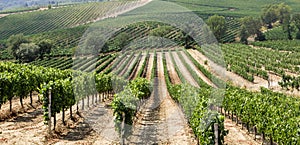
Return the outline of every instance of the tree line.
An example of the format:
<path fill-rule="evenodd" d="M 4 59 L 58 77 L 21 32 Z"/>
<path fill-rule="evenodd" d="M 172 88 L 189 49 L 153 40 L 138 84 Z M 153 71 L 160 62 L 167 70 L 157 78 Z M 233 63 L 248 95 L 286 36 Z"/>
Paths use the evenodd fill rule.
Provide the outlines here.
<path fill-rule="evenodd" d="M 278 4 L 271 4 L 263 7 L 260 16 L 247 16 L 239 19 L 241 26 L 238 35 L 241 43 L 248 44 L 248 38 L 252 35 L 255 39 L 255 41 L 262 41 L 266 40 L 265 36 L 263 32 L 262 28 L 265 27 L 267 31 L 275 26 L 282 26 L 283 31 L 288 34 L 288 39 L 293 40 L 292 33 L 293 32 L 297 31 L 296 39 L 300 39 L 300 13 L 292 13 L 292 8 L 288 5 L 284 3 L 280 3 Z M 228 28 L 226 26 L 226 20 L 224 16 L 214 15 L 210 17 L 206 22 L 209 27 L 214 34 L 217 40 L 221 41 L 222 36 L 224 36 Z"/>

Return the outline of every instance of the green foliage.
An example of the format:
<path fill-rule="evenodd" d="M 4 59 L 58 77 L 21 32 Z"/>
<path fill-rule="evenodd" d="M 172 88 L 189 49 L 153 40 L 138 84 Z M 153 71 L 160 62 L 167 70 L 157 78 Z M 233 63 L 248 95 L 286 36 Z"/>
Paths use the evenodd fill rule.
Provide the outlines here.
<path fill-rule="evenodd" d="M 166 35 L 172 31 L 172 27 L 170 26 L 160 26 L 156 28 L 151 30 L 149 33 L 150 36 L 153 36 L 162 37 Z"/>
<path fill-rule="evenodd" d="M 39 46 L 34 44 L 35 43 L 23 43 L 18 47 L 20 48 L 16 50 L 16 57 L 23 62 L 30 62 L 34 60 L 38 57 L 40 52 L 40 48 Z"/>
<path fill-rule="evenodd" d="M 291 12 L 291 7 L 285 4 L 285 3 L 282 3 L 278 4 L 271 4 L 267 6 L 266 6 L 262 9 L 262 13 L 261 17 L 263 22 L 269 27 L 267 28 L 272 28 L 272 23 L 278 21 L 282 24 L 287 23 L 289 23 Z"/>
<path fill-rule="evenodd" d="M 264 33 L 266 37 L 267 40 L 288 40 L 289 36 L 289 34 L 284 30 L 283 26 L 281 26 L 271 29 L 268 30 L 268 31 Z M 292 38 L 293 37 L 294 39 L 296 35 L 295 33 L 296 31 L 293 25 L 292 24 L 290 29 L 293 29 L 289 31 L 291 31 Z"/>
<path fill-rule="evenodd" d="M 266 137 L 271 137 L 279 144 L 291 144 L 295 145 L 299 143 L 299 112 L 299 99 L 295 98 L 279 93 L 275 93 L 263 88 L 261 89 L 261 93 L 255 93 L 242 89 L 236 87 L 228 86 L 225 96 L 223 104 L 224 109 L 238 116 L 241 121 L 252 126 L 256 126 L 258 130 L 258 133 L 265 133 Z"/>
<path fill-rule="evenodd" d="M 210 103 L 212 103 L 212 100 L 210 100 L 211 90 L 205 87 L 199 89 L 188 84 L 179 84 L 177 85 L 171 84 L 169 76 L 168 76 L 166 59 L 163 54 L 164 74 L 168 90 L 171 96 L 183 109 L 184 113 L 186 116 L 194 133 L 199 139 L 200 144 L 215 144 L 214 141 L 215 136 L 214 135 L 214 131 L 213 127 L 215 122 L 219 125 L 219 129 L 220 137 L 219 144 L 224 144 L 224 138 L 228 133 L 224 127 L 224 117 L 216 112 L 209 109 Z M 181 76 L 177 66 L 175 66 L 175 70 L 176 70 L 179 76 Z M 184 79 L 183 76 L 179 78 Z"/>
<path fill-rule="evenodd" d="M 53 42 L 50 40 L 45 39 L 41 41 L 38 43 L 38 45 L 40 50 L 39 51 L 40 58 L 43 60 L 45 54 L 49 54 L 50 53 L 52 48 L 53 48 Z"/>
<path fill-rule="evenodd" d="M 16 51 L 18 50 L 20 45 L 23 43 L 27 43 L 29 42 L 28 39 L 25 38 L 23 34 L 15 34 L 17 35 L 13 35 L 9 37 L 7 41 L 7 45 L 10 50 L 11 54 L 17 59 L 18 59 Z"/>
<path fill-rule="evenodd" d="M 273 27 L 272 24 L 273 23 L 277 21 L 278 19 L 277 11 L 278 7 L 278 5 L 273 5 L 272 4 L 265 6 L 262 10 L 261 18 L 262 18 L 263 23 L 267 25 L 269 27 L 267 28 L 271 28 Z"/>
<path fill-rule="evenodd" d="M 220 41 L 222 37 L 225 33 L 227 28 L 226 29 L 225 21 L 225 17 L 216 15 L 209 17 L 206 23 L 207 23 L 207 24 L 210 28 L 216 38 L 216 39 Z"/>
<path fill-rule="evenodd" d="M 241 28 L 239 35 L 240 39 L 240 42 L 244 44 L 248 44 L 248 40 L 247 39 L 249 36 L 249 32 L 247 30 L 245 25 L 244 24 Z"/>
<path fill-rule="evenodd" d="M 108 43 L 110 44 L 108 44 L 110 48 L 108 49 L 113 50 L 120 50 L 124 48 L 128 43 L 129 45 L 129 43 L 128 39 L 130 38 L 130 34 L 129 34 L 126 32 L 122 32 L 115 37 L 114 38 L 111 42 Z"/>
<path fill-rule="evenodd" d="M 273 41 L 256 42 L 250 43 L 253 45 L 263 47 L 269 48 L 280 51 L 285 51 L 300 52 L 300 41 L 298 40 L 275 40 Z"/>
<path fill-rule="evenodd" d="M 257 34 L 258 30 L 259 32 L 262 25 L 260 19 L 259 19 L 249 16 L 246 17 L 244 17 L 240 19 L 241 24 L 244 25 L 244 26 L 246 30 L 250 35 L 254 35 Z"/>
<path fill-rule="evenodd" d="M 188 0 L 190 1 L 182 0 L 171 0 L 171 2 L 175 2 L 175 3 L 180 5 L 186 7 L 200 16 L 201 18 L 206 19 L 210 16 L 215 14 L 220 15 L 222 15 L 226 17 L 233 17 L 238 18 L 236 17 L 255 16 L 259 16 L 262 8 L 263 7 L 269 4 L 284 2 L 288 5 L 290 5 L 294 11 L 299 12 L 300 10 L 300 4 L 295 0 L 286 0 L 282 1 L 274 0 L 256 0 L 252 1 L 246 0 L 223 0 L 225 1 L 217 0 Z"/>
<path fill-rule="evenodd" d="M 0 99 L 1 101 L 0 103 L 5 103 L 5 101 L 10 100 L 11 100 L 13 96 L 17 96 L 21 99 L 20 100 L 22 106 L 22 99 L 27 96 L 30 92 L 35 91 L 37 91 L 40 86 L 45 83 L 47 84 L 48 82 L 57 80 L 58 79 L 63 79 L 67 78 L 71 76 L 71 72 L 69 71 L 62 71 L 51 68 L 38 67 L 30 65 L 16 64 L 9 62 L 1 62 L 0 65 L 0 81 L 2 82 L 1 93 L 2 94 Z"/>
<path fill-rule="evenodd" d="M 283 81 L 279 82 L 279 84 L 281 87 L 289 90 L 292 89 L 292 90 L 297 89 L 299 92 L 300 88 L 300 77 L 294 77 L 289 75 L 283 74 L 282 76 L 282 80 Z M 299 71 L 299 67 L 297 67 L 298 69 Z"/>
<path fill-rule="evenodd" d="M 134 80 L 129 82 L 129 83 L 124 89 L 124 90 L 115 95 L 115 96 L 112 102 L 112 107 L 114 111 L 114 115 L 116 116 L 115 123 L 116 128 L 119 133 L 121 132 L 121 123 L 124 118 L 125 123 L 129 125 L 132 125 L 134 116 L 135 116 L 136 111 L 139 104 L 139 100 L 145 99 L 150 96 L 151 92 L 150 83 L 149 81 L 143 78 L 137 78 Z M 128 135 L 131 131 L 131 127 L 130 129 L 126 129 L 125 135 Z"/>
<path fill-rule="evenodd" d="M 227 45 L 222 45 L 222 49 L 224 54 L 224 58 L 227 66 L 227 69 L 236 73 L 248 80 L 251 81 L 253 77 L 253 75 L 263 77 L 266 81 L 269 77 L 267 72 L 270 71 L 279 75 L 283 75 L 286 70 L 294 73 L 299 74 L 299 72 L 295 71 L 296 66 L 299 66 L 300 62 L 298 58 L 300 57 L 300 52 L 279 52 L 275 50 L 271 50 L 263 48 L 251 48 L 250 46 L 239 44 L 225 44 Z M 294 45 L 293 41 L 290 41 L 292 45 L 290 46 L 297 45 L 296 41 Z M 288 46 L 285 47 L 288 48 Z"/>

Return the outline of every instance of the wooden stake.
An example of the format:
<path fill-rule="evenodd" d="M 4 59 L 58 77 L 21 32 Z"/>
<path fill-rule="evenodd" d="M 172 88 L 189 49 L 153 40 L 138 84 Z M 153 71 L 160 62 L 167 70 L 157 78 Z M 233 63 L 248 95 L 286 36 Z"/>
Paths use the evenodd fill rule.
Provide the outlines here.
<path fill-rule="evenodd" d="M 48 118 L 49 116 L 48 125 L 48 132 L 50 137 L 52 137 L 51 126 L 51 89 L 49 89 L 49 98 L 48 111 Z"/>

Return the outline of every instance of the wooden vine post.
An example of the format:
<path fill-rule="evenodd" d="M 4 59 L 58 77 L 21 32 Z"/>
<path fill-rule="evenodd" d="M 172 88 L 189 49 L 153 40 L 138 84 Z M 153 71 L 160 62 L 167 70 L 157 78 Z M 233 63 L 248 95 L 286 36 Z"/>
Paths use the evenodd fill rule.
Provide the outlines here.
<path fill-rule="evenodd" d="M 214 130 L 215 142 L 214 140 L 215 144 L 215 145 L 219 145 L 219 138 L 220 140 L 219 133 L 219 127 L 218 123 L 214 123 Z"/>
<path fill-rule="evenodd" d="M 48 115 L 49 119 L 48 120 L 48 131 L 50 138 L 52 136 L 51 127 L 51 89 L 49 89 L 49 93 L 48 100 L 49 98 L 48 109 Z"/>
<path fill-rule="evenodd" d="M 121 130 L 121 145 L 125 145 L 125 114 L 123 111 L 122 115 L 123 121 L 122 119 Z"/>

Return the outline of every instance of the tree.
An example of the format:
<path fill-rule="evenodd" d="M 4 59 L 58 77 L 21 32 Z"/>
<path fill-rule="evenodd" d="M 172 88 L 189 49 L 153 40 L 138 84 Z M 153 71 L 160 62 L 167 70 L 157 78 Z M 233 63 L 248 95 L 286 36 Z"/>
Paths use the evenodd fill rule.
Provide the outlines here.
<path fill-rule="evenodd" d="M 300 13 L 296 14 L 294 14 L 293 17 L 293 21 L 298 30 L 296 37 L 296 39 L 300 39 Z"/>
<path fill-rule="evenodd" d="M 43 60 L 45 54 L 49 54 L 50 53 L 52 48 L 53 48 L 53 42 L 50 40 L 46 39 L 41 41 L 37 44 L 39 47 L 39 57 Z"/>
<path fill-rule="evenodd" d="M 225 18 L 222 16 L 215 15 L 210 17 L 209 17 L 207 21 L 207 24 L 210 28 L 217 40 L 220 41 L 222 37 L 225 34 L 226 30 Z"/>
<path fill-rule="evenodd" d="M 19 46 L 23 43 L 27 43 L 30 41 L 26 38 L 25 38 L 23 34 L 16 34 L 18 35 L 13 35 L 9 37 L 7 41 L 7 45 L 9 49 L 11 54 L 17 59 L 18 59 L 16 52 L 19 48 Z"/>
<path fill-rule="evenodd" d="M 25 62 L 30 62 L 36 59 L 39 55 L 39 50 L 40 50 L 39 46 L 33 43 L 24 43 L 20 44 L 19 48 L 16 52 L 17 57 L 20 61 Z"/>
<path fill-rule="evenodd" d="M 292 11 L 291 7 L 285 4 L 286 3 L 282 3 L 277 6 L 277 11 L 276 9 L 278 19 L 281 24 L 285 23 L 283 22 L 289 20 L 290 20 L 291 11 Z"/>
<path fill-rule="evenodd" d="M 247 38 L 249 37 L 249 34 L 245 25 L 242 25 L 239 36 L 240 36 L 240 42 L 244 44 L 248 44 Z"/>
<path fill-rule="evenodd" d="M 113 43 L 114 47 L 115 46 L 117 50 L 121 50 L 122 49 L 129 43 L 128 40 L 130 37 L 128 33 L 124 32 L 123 32 L 119 34 L 114 38 Z"/>
<path fill-rule="evenodd" d="M 293 30 L 291 24 L 292 19 L 291 18 L 291 9 L 292 11 L 291 7 L 283 3 L 282 3 L 278 5 L 278 8 L 277 13 L 279 21 L 283 26 L 282 29 L 283 27 L 284 32 L 288 34 L 288 39 L 292 40 L 292 34 L 291 34 Z"/>
<path fill-rule="evenodd" d="M 245 17 L 241 19 L 240 20 L 241 23 L 244 27 L 245 31 L 247 31 L 249 35 L 256 35 L 255 40 L 257 40 L 261 41 L 265 40 L 265 36 L 263 34 L 260 30 L 261 26 L 262 28 L 262 23 L 260 19 L 249 16 Z"/>
<path fill-rule="evenodd" d="M 269 5 L 263 8 L 261 18 L 264 23 L 265 24 L 267 25 L 269 29 L 273 27 L 272 24 L 273 23 L 277 21 L 278 19 L 278 12 L 277 14 L 278 5 Z"/>
<path fill-rule="evenodd" d="M 149 35 L 154 36 L 156 36 L 158 40 L 157 41 L 161 42 L 160 43 L 160 47 L 163 47 L 167 44 L 163 43 L 167 40 L 165 39 L 164 39 L 168 33 L 170 33 L 172 31 L 172 27 L 170 26 L 160 26 L 156 28 L 151 30 L 149 33 Z M 156 40 L 155 38 L 154 41 L 156 41 Z"/>

